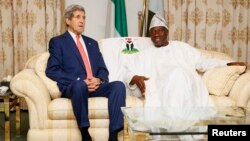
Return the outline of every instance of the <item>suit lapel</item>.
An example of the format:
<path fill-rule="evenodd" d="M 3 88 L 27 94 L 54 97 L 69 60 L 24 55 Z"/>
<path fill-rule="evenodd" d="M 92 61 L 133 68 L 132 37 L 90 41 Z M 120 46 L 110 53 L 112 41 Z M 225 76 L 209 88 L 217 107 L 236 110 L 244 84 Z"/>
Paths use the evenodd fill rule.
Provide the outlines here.
<path fill-rule="evenodd" d="M 81 56 L 79 51 L 78 50 L 76 43 L 75 43 L 73 38 L 71 36 L 68 31 L 63 35 L 65 35 L 65 39 L 66 41 L 67 47 L 71 48 L 70 49 L 77 58 L 77 59 L 80 63 L 85 70 L 85 67 Z"/>

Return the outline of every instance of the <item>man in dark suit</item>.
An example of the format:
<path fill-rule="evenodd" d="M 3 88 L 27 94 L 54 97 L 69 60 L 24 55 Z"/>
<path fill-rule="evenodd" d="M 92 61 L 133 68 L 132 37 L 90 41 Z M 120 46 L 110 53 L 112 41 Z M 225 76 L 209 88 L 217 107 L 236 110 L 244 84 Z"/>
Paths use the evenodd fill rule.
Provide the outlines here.
<path fill-rule="evenodd" d="M 108 82 L 108 72 L 97 42 L 93 39 L 83 35 L 81 35 L 84 30 L 85 22 L 85 11 L 83 7 L 79 5 L 70 5 L 65 11 L 65 19 L 68 30 L 63 34 L 52 38 L 49 43 L 49 47 L 50 57 L 49 57 L 46 71 L 46 75 L 57 82 L 59 88 L 62 93 L 62 97 L 70 98 L 72 102 L 73 110 L 78 125 L 82 135 L 82 140 L 91 140 L 91 137 L 88 131 L 90 125 L 88 117 L 88 97 L 108 97 L 108 107 L 110 120 L 109 131 L 109 141 L 116 141 L 118 132 L 123 129 L 123 116 L 120 107 L 125 106 L 125 86 L 121 81 Z"/>

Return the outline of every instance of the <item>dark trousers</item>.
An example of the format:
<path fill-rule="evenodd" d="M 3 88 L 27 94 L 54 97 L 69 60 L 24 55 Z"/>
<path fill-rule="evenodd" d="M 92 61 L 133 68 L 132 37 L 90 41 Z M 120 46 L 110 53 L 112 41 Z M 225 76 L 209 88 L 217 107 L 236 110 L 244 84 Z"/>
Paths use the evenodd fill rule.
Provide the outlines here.
<path fill-rule="evenodd" d="M 108 99 L 108 108 L 110 123 L 109 127 L 109 131 L 110 133 L 114 132 L 123 128 L 123 115 L 121 111 L 121 107 L 125 106 L 126 92 L 125 87 L 123 83 L 119 81 L 109 82 L 111 83 L 105 83 L 101 84 L 99 88 L 94 92 L 89 94 L 87 86 L 83 81 L 75 81 L 70 85 L 68 86 L 66 91 L 63 93 L 63 97 L 70 98 L 72 102 L 73 110 L 75 116 L 78 124 L 79 128 L 87 127 L 91 126 L 90 125 L 88 117 L 88 98 L 95 97 L 107 97 Z M 104 107 L 107 105 L 101 105 Z"/>

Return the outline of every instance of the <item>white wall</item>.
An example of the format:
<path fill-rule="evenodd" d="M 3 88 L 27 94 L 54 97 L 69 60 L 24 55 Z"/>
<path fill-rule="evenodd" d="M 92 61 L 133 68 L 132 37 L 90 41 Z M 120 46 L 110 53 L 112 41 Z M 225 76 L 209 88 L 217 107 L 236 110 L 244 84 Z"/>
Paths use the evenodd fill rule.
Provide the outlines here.
<path fill-rule="evenodd" d="M 108 0 L 66 0 L 66 7 L 71 4 L 77 4 L 81 5 L 85 8 L 86 12 L 86 25 L 84 34 L 93 38 L 97 40 L 104 38 L 105 34 L 106 20 L 107 10 Z M 138 36 L 138 13 L 142 8 L 143 0 L 125 0 L 126 8 L 127 19 L 128 29 L 128 35 L 131 36 Z"/>

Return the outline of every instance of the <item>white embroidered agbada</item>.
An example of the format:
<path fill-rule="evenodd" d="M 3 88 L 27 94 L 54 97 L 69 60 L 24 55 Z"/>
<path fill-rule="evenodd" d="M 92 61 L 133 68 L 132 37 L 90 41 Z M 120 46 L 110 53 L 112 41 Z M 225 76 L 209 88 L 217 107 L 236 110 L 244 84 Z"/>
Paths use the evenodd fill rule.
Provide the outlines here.
<path fill-rule="evenodd" d="M 146 87 L 145 94 L 145 107 L 162 107 L 156 109 L 161 109 L 157 114 L 157 110 L 147 112 L 143 111 L 144 116 L 137 117 L 139 121 L 141 117 L 143 123 L 157 121 L 153 124 L 149 124 L 147 127 L 151 128 L 151 130 L 158 130 L 159 127 L 167 129 L 169 131 L 180 131 L 192 128 L 195 123 L 199 120 L 213 117 L 216 113 L 215 108 L 211 108 L 209 107 L 214 106 L 207 89 L 201 78 L 196 71 L 197 70 L 203 72 L 217 66 L 225 66 L 227 62 L 226 61 L 208 58 L 204 56 L 194 48 L 184 42 L 174 41 L 169 41 L 168 45 L 159 48 L 152 46 L 140 52 L 126 61 L 124 80 L 129 88 L 135 91 L 131 93 L 137 96 L 141 96 L 140 90 L 136 85 L 130 86 L 129 84 L 134 76 L 137 75 L 149 77 L 149 80 L 145 81 Z M 155 15 L 151 21 L 150 28 L 162 26 L 168 29 L 165 19 L 158 15 Z M 194 140 L 194 137 L 190 136 L 183 136 L 179 135 L 179 140 Z M 208 129 L 201 129 L 205 131 Z M 146 110 L 151 108 L 145 108 Z"/>
<path fill-rule="evenodd" d="M 134 75 L 139 75 L 149 77 L 149 80 L 145 81 L 146 85 L 145 98 L 145 106 L 148 107 L 174 107 L 180 109 L 180 114 L 183 107 L 202 106 L 213 106 L 213 104 L 209 97 L 206 87 L 201 78 L 196 71 L 197 70 L 202 72 L 217 66 L 225 66 L 227 62 L 223 60 L 214 59 L 208 58 L 204 56 L 197 50 L 191 46 L 183 42 L 175 41 L 169 41 L 168 45 L 164 47 L 157 48 L 153 46 L 139 53 L 132 61 L 128 61 L 128 64 L 124 66 L 126 70 L 125 81 L 134 93 L 136 96 L 140 96 L 140 92 L 136 85 L 129 86 L 130 81 Z"/>

